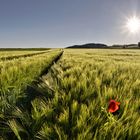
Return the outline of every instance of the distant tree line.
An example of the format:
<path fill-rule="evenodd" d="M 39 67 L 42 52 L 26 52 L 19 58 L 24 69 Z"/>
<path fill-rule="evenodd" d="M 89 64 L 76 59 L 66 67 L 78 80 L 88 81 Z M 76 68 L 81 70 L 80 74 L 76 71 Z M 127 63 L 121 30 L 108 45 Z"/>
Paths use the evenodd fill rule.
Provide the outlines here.
<path fill-rule="evenodd" d="M 51 48 L 0 48 L 0 51 L 42 51 L 49 50 Z"/>

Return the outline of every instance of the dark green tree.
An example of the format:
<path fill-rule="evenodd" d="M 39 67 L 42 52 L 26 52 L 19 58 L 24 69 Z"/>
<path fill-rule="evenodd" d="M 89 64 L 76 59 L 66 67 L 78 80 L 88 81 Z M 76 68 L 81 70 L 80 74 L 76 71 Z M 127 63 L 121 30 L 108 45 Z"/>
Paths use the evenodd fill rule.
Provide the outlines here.
<path fill-rule="evenodd" d="M 138 42 L 138 46 L 140 49 L 140 42 Z"/>

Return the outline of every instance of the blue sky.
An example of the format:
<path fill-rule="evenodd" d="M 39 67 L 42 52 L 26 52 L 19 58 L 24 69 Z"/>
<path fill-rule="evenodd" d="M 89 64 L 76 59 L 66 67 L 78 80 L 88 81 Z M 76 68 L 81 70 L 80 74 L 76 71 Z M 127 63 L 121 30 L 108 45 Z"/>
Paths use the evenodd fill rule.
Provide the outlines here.
<path fill-rule="evenodd" d="M 131 17 L 134 13 L 138 16 L 140 16 L 140 4 L 140 0 L 0 0 L 0 47 L 45 47 L 49 48 L 58 47 L 65 47 L 77 44 L 92 43 L 92 42 L 97 43 L 115 44 L 136 43 L 140 40 L 140 35 L 130 35 L 129 36 L 127 32 L 123 32 L 122 27 L 125 23 L 126 17 Z"/>

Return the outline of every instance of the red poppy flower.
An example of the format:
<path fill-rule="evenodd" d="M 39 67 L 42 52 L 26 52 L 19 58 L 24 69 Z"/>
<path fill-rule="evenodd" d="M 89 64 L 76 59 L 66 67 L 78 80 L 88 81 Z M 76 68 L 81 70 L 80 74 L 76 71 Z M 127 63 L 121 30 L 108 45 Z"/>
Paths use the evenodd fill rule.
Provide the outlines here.
<path fill-rule="evenodd" d="M 120 106 L 119 108 L 120 103 L 115 101 L 116 100 L 110 100 L 109 102 L 108 111 L 111 113 L 113 113 L 117 111 L 118 109 L 119 111 Z"/>

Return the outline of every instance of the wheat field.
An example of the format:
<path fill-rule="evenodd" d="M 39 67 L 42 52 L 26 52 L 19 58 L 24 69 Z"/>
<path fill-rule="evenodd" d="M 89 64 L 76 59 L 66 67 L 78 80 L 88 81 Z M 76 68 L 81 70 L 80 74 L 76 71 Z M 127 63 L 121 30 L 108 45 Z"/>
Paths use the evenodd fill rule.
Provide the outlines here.
<path fill-rule="evenodd" d="M 57 50 L 31 56 L 24 58 L 24 56 L 4 61 L 0 59 L 0 102 L 0 138 L 4 140 L 8 139 L 29 140 L 74 140 L 125 140 L 140 139 L 140 50 L 130 49 L 64 49 L 63 56 L 62 54 L 62 50 Z M 109 101 L 112 99 L 118 101 L 120 105 L 119 109 L 114 113 L 110 113 L 108 110 Z M 53 60 L 60 55 L 62 55 L 57 61 Z M 43 70 L 47 68 L 47 72 Z M 47 66 L 51 63 L 50 67 Z"/>

